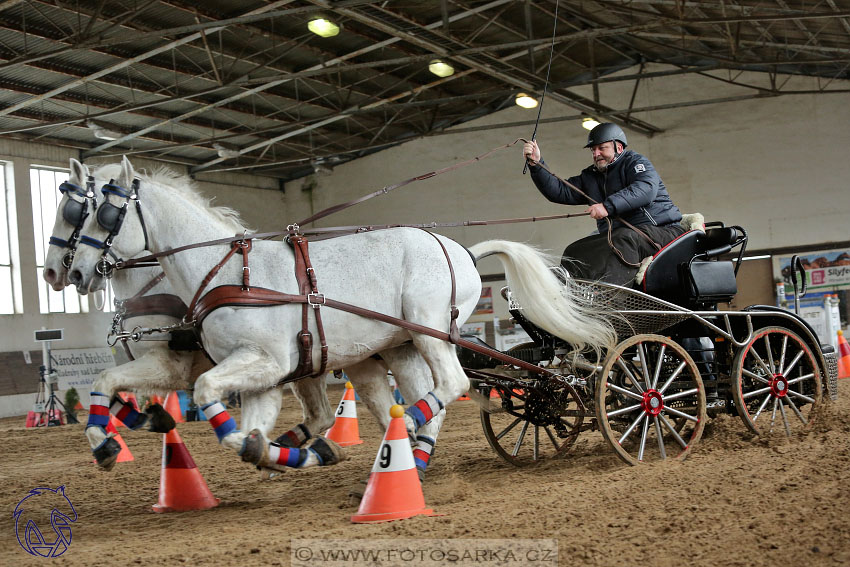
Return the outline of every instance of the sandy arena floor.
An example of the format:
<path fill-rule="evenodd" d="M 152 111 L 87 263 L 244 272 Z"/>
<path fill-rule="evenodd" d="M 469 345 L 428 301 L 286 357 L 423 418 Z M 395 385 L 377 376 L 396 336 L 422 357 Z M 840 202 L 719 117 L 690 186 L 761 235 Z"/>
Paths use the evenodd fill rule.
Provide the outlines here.
<path fill-rule="evenodd" d="M 841 380 L 839 401 L 826 406 L 823 418 L 806 433 L 793 438 L 754 439 L 737 419 L 725 416 L 709 421 L 702 439 L 687 461 L 636 467 L 624 466 L 596 432 L 582 436 L 568 457 L 521 470 L 502 461 L 485 442 L 474 401 L 452 403 L 424 489 L 427 505 L 442 515 L 371 525 L 354 525 L 348 520 L 357 508 L 348 503 L 349 488 L 368 476 L 383 433 L 364 407 L 360 407 L 360 431 L 365 443 L 346 449 L 351 459 L 337 466 L 290 472 L 270 481 L 260 481 L 258 473 L 219 445 L 206 422 L 181 423 L 178 430 L 213 494 L 222 500 L 215 510 L 155 515 L 150 509 L 158 497 L 163 436 L 120 429 L 136 459 L 103 473 L 93 464 L 82 425 L 26 430 L 23 417 L 0 420 L 0 498 L 6 519 L 0 534 L 0 565 L 160 565 L 165 566 L 290 565 L 290 538 L 406 539 L 410 538 L 519 539 L 556 538 L 559 565 L 618 566 L 703 566 L 850 565 L 850 380 Z M 60 559 L 29 556 L 16 542 L 12 510 L 31 488 L 63 486 L 78 512 L 71 546 Z M 298 422 L 301 415 L 289 398 L 278 422 L 279 432 Z M 334 389 L 329 394 L 336 402 L 342 389 Z M 51 535 L 46 518 L 39 526 Z"/>

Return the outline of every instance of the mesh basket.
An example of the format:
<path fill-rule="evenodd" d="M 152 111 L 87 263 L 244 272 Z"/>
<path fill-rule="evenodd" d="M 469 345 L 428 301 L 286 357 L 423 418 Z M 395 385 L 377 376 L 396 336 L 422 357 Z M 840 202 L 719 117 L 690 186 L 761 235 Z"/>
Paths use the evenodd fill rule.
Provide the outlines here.
<path fill-rule="evenodd" d="M 823 355 L 826 362 L 827 369 L 827 374 L 825 382 L 830 399 L 834 401 L 838 400 L 838 388 L 837 384 L 838 376 L 837 352 L 830 352 Z"/>
<path fill-rule="evenodd" d="M 580 293 L 593 306 L 604 312 L 617 334 L 619 341 L 637 334 L 657 333 L 689 318 L 692 314 L 688 310 L 663 301 L 639 291 L 611 284 L 581 280 L 574 280 Z"/>

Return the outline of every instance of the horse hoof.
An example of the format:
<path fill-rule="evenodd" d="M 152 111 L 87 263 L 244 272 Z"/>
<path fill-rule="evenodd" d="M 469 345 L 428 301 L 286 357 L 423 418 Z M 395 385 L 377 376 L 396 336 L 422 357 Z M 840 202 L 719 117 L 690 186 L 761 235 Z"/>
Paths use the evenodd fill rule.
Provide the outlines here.
<path fill-rule="evenodd" d="M 173 417 L 159 404 L 154 404 L 145 410 L 150 417 L 149 431 L 155 433 L 166 433 L 175 428 L 176 423 Z"/>
<path fill-rule="evenodd" d="M 244 439 L 242 449 L 239 451 L 242 461 L 261 466 L 268 463 L 269 458 L 268 445 L 260 431 L 254 428 Z"/>
<path fill-rule="evenodd" d="M 308 444 L 308 448 L 314 451 L 318 456 L 320 460 L 320 466 L 328 466 L 336 464 L 348 459 L 342 447 L 332 440 L 322 437 L 316 437 Z"/>
<path fill-rule="evenodd" d="M 272 480 L 278 477 L 282 476 L 282 472 L 277 470 L 265 467 L 258 467 L 260 474 L 260 481 L 267 481 Z"/>
<path fill-rule="evenodd" d="M 93 454 L 97 464 L 100 468 L 106 471 L 110 471 L 114 466 L 117 461 L 118 456 L 121 451 L 121 446 L 116 440 L 111 437 L 107 437 L 100 446 L 93 450 Z"/>
<path fill-rule="evenodd" d="M 366 480 L 361 480 L 358 484 L 351 489 L 348 494 L 348 501 L 349 505 L 354 506 L 358 506 L 360 503 L 365 493 L 367 482 Z"/>

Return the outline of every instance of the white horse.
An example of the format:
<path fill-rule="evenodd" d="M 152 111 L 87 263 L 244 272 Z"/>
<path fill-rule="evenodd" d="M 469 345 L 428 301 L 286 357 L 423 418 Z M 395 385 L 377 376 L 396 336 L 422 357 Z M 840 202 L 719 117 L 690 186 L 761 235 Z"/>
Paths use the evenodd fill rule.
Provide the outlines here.
<path fill-rule="evenodd" d="M 611 347 L 614 331 L 582 301 L 569 280 L 564 285 L 548 267 L 545 255 L 528 246 L 504 241 L 481 242 L 468 251 L 454 241 L 419 230 L 402 228 L 341 237 L 312 243 L 310 253 L 320 293 L 329 298 L 445 332 L 450 328 L 453 290 L 458 326 L 466 320 L 480 296 L 481 283 L 472 258 L 495 254 L 504 265 L 509 285 L 531 321 L 572 344 L 577 349 Z M 227 391 L 266 391 L 295 370 L 300 356 L 296 335 L 301 326 L 302 305 L 284 304 L 266 307 L 224 306 L 210 312 L 199 329 L 204 346 L 218 365 L 200 376 L 195 385 L 195 401 L 202 407 L 223 446 L 244 454 L 255 455 L 258 466 L 279 465 L 301 466 L 325 456 L 271 447 L 260 432 L 245 433 L 238 430 L 219 400 Z M 92 242 L 105 242 L 121 255 L 131 257 L 146 248 L 156 253 L 191 244 L 241 235 L 239 225 L 199 196 L 188 179 L 165 170 L 140 178 L 139 199 L 145 203 L 143 221 L 129 201 L 136 172 L 125 157 L 115 185 L 104 193 L 113 212 L 126 207 L 122 225 L 113 221 L 118 214 L 87 218 L 83 232 Z M 379 353 L 383 358 L 422 359 L 430 370 L 435 387 L 406 410 L 407 429 L 414 433 L 470 387 L 452 343 L 388 323 L 340 310 L 317 306 L 321 311 L 328 344 L 328 368 L 350 368 Z M 250 286 L 297 294 L 299 289 L 294 270 L 294 251 L 285 243 L 255 239 L 249 254 Z M 160 262 L 177 295 L 190 304 L 213 267 L 221 261 L 231 246 L 224 244 L 194 248 L 159 258 Z M 68 277 L 81 290 L 98 290 L 97 266 L 106 252 L 89 245 L 78 250 Z M 205 289 L 243 283 L 243 263 L 235 260 L 224 263 Z M 314 367 L 321 365 L 318 347 L 312 353 Z M 314 316 L 310 317 L 310 331 L 318 337 Z"/>
<path fill-rule="evenodd" d="M 191 388 L 197 376 L 211 366 L 201 351 L 171 350 L 165 341 L 127 341 L 131 361 L 103 371 L 93 382 L 91 396 L 92 402 L 86 434 L 99 466 L 108 470 L 115 464 L 120 447 L 105 430 L 109 414 L 119 415 L 130 429 L 141 429 L 149 422 L 146 417 L 115 396 L 120 390 L 151 394 Z M 89 176 L 89 168 L 71 158 L 69 180 L 60 188 L 62 192 L 46 257 L 43 277 L 57 292 L 65 288 L 67 281 L 67 266 L 79 243 L 75 230 L 85 214 L 95 215 L 95 196 L 86 196 L 86 183 Z M 279 442 L 297 446 L 307 443 L 313 435 L 333 425 L 334 415 L 325 393 L 325 376 L 293 384 L 293 391 L 302 406 L 303 422 L 280 437 Z M 126 300 L 135 297 L 147 287 L 149 293 L 176 299 L 167 278 L 149 286 L 163 271 L 157 266 L 118 271 L 112 280 L 116 300 Z M 250 429 L 259 429 L 268 435 L 274 426 L 281 405 L 282 389 L 275 389 L 261 393 L 248 393 L 242 397 L 243 424 Z M 159 328 L 177 323 L 185 313 L 154 309 L 141 314 L 128 313 L 127 320 L 132 327 Z M 165 432 L 174 426 L 173 420 L 157 406 L 153 406 L 149 428 L 155 432 Z M 94 171 L 95 184 L 103 184 L 120 173 L 120 165 L 111 165 Z"/>

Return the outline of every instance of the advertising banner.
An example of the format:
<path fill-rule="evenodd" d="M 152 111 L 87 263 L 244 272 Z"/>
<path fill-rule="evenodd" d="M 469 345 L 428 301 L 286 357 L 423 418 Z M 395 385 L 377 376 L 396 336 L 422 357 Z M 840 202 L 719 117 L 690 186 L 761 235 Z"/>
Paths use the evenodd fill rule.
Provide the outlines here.
<path fill-rule="evenodd" d="M 89 395 L 94 379 L 104 370 L 115 366 L 115 359 L 111 347 L 99 347 L 97 348 L 73 349 L 53 349 L 51 352 L 53 369 L 58 373 L 58 390 L 67 390 L 73 387 L 77 390 L 81 403 L 87 408 L 89 404 Z"/>
<path fill-rule="evenodd" d="M 824 250 L 810 252 L 803 254 L 798 254 L 806 275 L 806 282 L 808 286 L 807 297 L 821 295 L 843 289 L 850 289 L 850 250 Z M 791 263 L 792 255 L 773 256 L 774 277 L 784 283 L 786 298 L 793 298 L 792 271 Z"/>

